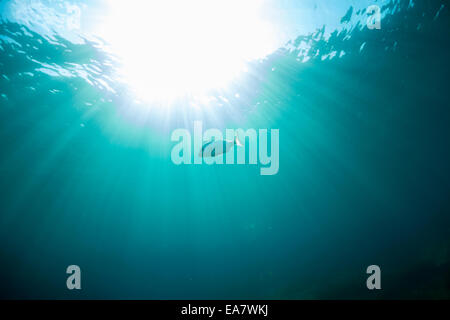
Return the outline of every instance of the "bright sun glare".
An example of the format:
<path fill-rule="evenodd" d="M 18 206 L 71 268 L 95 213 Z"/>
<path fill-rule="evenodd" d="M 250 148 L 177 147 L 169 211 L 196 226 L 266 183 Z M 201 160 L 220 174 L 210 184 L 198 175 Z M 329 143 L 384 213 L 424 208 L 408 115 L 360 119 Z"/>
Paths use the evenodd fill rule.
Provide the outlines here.
<path fill-rule="evenodd" d="M 112 51 L 119 56 L 123 63 L 122 73 L 125 81 L 133 88 L 140 99 L 170 99 L 187 94 L 202 94 L 210 89 L 226 87 L 229 82 L 244 70 L 247 61 L 262 58 L 276 49 L 273 26 L 263 18 L 264 3 L 268 0 L 130 0 L 126 1 L 108 1 L 107 20 L 102 23 L 100 34 L 111 46 Z"/>

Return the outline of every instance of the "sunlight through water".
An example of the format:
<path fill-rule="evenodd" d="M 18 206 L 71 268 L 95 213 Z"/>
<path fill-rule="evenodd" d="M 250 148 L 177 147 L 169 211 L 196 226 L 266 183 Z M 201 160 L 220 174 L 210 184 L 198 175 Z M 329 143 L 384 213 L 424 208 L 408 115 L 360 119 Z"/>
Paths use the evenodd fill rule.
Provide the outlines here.
<path fill-rule="evenodd" d="M 122 60 L 121 75 L 141 100 L 170 100 L 183 95 L 201 95 L 211 89 L 224 87 L 244 70 L 247 61 L 263 58 L 278 47 L 275 39 L 274 26 L 263 15 L 266 1 L 258 0 L 241 1 L 237 0 L 222 1 L 216 0 L 195 0 L 189 1 L 173 0 L 163 1 L 111 1 L 107 3 L 108 10 L 107 17 L 99 27 L 98 34 L 110 45 L 110 50 Z"/>

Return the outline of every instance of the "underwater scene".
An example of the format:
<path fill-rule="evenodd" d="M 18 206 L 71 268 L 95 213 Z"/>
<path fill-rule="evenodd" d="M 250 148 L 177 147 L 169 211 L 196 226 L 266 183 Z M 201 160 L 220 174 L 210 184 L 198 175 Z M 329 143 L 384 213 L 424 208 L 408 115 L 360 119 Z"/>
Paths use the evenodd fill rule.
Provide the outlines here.
<path fill-rule="evenodd" d="M 447 0 L 154 0 L 148 1 L 66 0 L 0 0 L 0 243 L 0 299 L 386 299 L 449 299 L 450 295 L 450 13 Z M 70 290 L 70 269 L 82 273 L 78 290 Z M 371 270 L 379 275 L 371 289 Z"/>

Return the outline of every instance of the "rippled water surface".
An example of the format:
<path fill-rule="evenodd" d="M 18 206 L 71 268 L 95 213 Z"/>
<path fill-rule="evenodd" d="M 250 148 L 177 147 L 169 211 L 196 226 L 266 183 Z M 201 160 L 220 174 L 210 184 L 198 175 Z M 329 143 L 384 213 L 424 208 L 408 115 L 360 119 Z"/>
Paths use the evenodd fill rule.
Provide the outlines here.
<path fill-rule="evenodd" d="M 148 2 L 128 1 L 118 7 L 107 1 L 0 0 L 0 222 L 0 297 L 5 298 L 270 299 L 373 298 L 450 298 L 449 257 L 450 206 L 449 79 L 450 20 L 448 4 L 441 0 L 239 1 Z M 171 132 L 177 128 L 192 128 L 194 120 L 202 120 L 205 128 L 267 128 L 280 130 L 280 167 L 277 175 L 261 177 L 258 165 L 174 165 L 171 160 Z M 366 289 L 366 267 L 372 264 L 381 265 L 383 291 L 374 293 Z M 73 263 L 82 267 L 82 291 L 67 291 L 65 268 Z M 381 10 L 381 30 L 367 28 L 368 6 L 377 4 Z"/>

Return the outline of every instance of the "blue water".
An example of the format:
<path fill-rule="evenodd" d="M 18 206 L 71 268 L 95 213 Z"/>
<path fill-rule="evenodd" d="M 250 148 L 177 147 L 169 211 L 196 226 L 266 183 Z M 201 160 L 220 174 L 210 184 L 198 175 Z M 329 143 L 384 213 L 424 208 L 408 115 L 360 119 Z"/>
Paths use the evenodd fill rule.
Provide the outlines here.
<path fill-rule="evenodd" d="M 1 298 L 172 299 L 221 299 L 450 298 L 450 209 L 449 76 L 450 23 L 449 6 L 443 1 L 396 0 L 386 1 L 274 1 L 273 14 L 282 16 L 279 48 L 264 58 L 248 62 L 248 69 L 225 88 L 212 89 L 209 95 L 218 99 L 208 110 L 190 106 L 197 101 L 188 95 L 175 98 L 170 109 L 161 108 L 161 102 L 149 102 L 135 96 L 127 83 L 116 76 L 121 62 L 100 38 L 65 28 L 75 13 L 81 13 L 83 26 L 100 17 L 103 3 L 95 1 L 0 1 L 0 296 Z M 267 128 L 280 130 L 280 167 L 277 175 L 260 176 L 260 165 L 174 165 L 171 160 L 171 132 L 177 128 L 191 128 L 194 120 L 202 120 L 206 128 Z M 381 266 L 383 290 L 375 292 L 366 289 L 366 267 L 373 264 Z M 66 266 L 79 265 L 82 271 L 82 291 L 66 290 Z M 381 30 L 368 30 L 366 8 L 372 4 L 381 6 Z"/>

